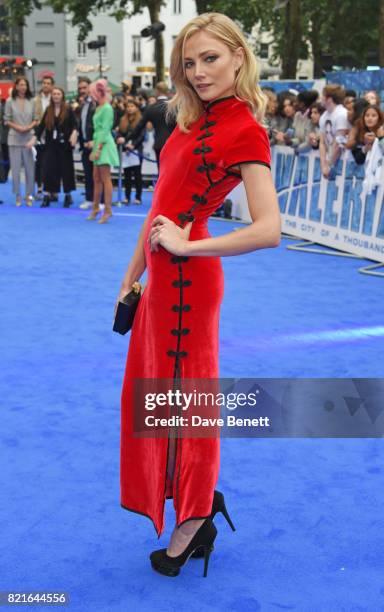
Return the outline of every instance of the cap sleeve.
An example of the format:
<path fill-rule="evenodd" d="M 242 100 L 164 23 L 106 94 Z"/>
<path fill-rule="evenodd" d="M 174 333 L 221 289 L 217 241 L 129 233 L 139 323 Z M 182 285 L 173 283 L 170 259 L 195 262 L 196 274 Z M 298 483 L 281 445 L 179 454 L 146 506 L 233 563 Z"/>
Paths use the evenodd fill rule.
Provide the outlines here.
<path fill-rule="evenodd" d="M 264 165 L 271 168 L 271 155 L 270 144 L 267 132 L 260 124 L 255 121 L 254 122 L 236 134 L 233 140 L 228 146 L 224 156 L 225 166 L 226 169 L 231 169 L 231 167 L 243 163 L 252 163 Z"/>

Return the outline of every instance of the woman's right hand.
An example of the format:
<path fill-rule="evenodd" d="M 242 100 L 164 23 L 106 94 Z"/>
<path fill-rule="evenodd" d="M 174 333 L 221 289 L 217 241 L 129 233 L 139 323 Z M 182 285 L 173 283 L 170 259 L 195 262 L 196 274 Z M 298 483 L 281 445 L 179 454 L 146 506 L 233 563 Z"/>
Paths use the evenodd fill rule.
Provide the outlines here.
<path fill-rule="evenodd" d="M 125 142 L 125 138 L 121 136 L 119 136 L 116 140 L 117 144 L 124 144 Z"/>

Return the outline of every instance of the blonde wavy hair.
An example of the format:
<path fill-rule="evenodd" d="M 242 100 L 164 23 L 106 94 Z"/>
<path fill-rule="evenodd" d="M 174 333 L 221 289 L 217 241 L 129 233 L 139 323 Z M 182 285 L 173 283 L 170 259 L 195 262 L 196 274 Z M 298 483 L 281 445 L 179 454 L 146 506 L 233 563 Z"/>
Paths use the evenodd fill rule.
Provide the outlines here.
<path fill-rule="evenodd" d="M 180 32 L 176 39 L 171 53 L 170 76 L 177 92 L 168 103 L 167 118 L 171 120 L 175 118 L 181 131 L 185 133 L 189 132 L 189 126 L 200 117 L 204 109 L 202 101 L 186 78 L 184 63 L 184 53 L 186 41 L 198 31 L 206 31 L 224 43 L 233 52 L 240 46 L 244 52 L 244 57 L 242 65 L 237 71 L 234 83 L 234 95 L 240 100 L 247 102 L 258 121 L 263 121 L 267 100 L 258 83 L 259 79 L 259 73 L 257 61 L 244 36 L 239 27 L 230 18 L 223 14 L 213 12 L 199 15 L 188 22 Z"/>

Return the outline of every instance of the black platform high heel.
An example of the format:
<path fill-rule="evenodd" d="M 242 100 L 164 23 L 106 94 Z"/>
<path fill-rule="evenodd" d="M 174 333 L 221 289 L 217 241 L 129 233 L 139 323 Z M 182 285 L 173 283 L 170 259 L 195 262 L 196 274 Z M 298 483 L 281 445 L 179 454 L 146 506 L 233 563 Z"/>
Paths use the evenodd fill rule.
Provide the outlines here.
<path fill-rule="evenodd" d="M 218 512 L 221 512 L 227 521 L 232 530 L 235 531 L 234 525 L 230 517 L 226 507 L 223 493 L 219 492 L 220 491 L 215 490 L 214 495 L 211 514 L 209 519 L 213 520 L 215 516 Z M 198 548 L 191 556 L 194 558 L 200 558 L 204 556 L 204 548 Z"/>
<path fill-rule="evenodd" d="M 197 531 L 188 545 L 182 553 L 174 558 L 167 555 L 167 549 L 163 549 L 152 552 L 150 556 L 151 564 L 154 570 L 166 576 L 175 577 L 180 573 L 180 568 L 187 562 L 189 558 L 196 549 L 202 549 L 204 558 L 204 569 L 203 576 L 207 577 L 209 559 L 217 533 L 217 530 L 210 518 L 207 518 Z"/>

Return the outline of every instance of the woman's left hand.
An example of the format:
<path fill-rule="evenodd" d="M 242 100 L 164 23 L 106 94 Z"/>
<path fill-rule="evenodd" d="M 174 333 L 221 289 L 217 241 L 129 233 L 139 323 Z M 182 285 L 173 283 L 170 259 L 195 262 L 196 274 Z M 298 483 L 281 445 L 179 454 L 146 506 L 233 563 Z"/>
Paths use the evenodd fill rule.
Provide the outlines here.
<path fill-rule="evenodd" d="M 174 222 L 164 215 L 158 215 L 153 219 L 148 238 L 151 251 L 157 252 L 159 245 L 171 253 L 178 256 L 186 255 L 189 237 L 192 225 L 192 222 L 187 223 L 184 228 L 177 226 Z"/>

